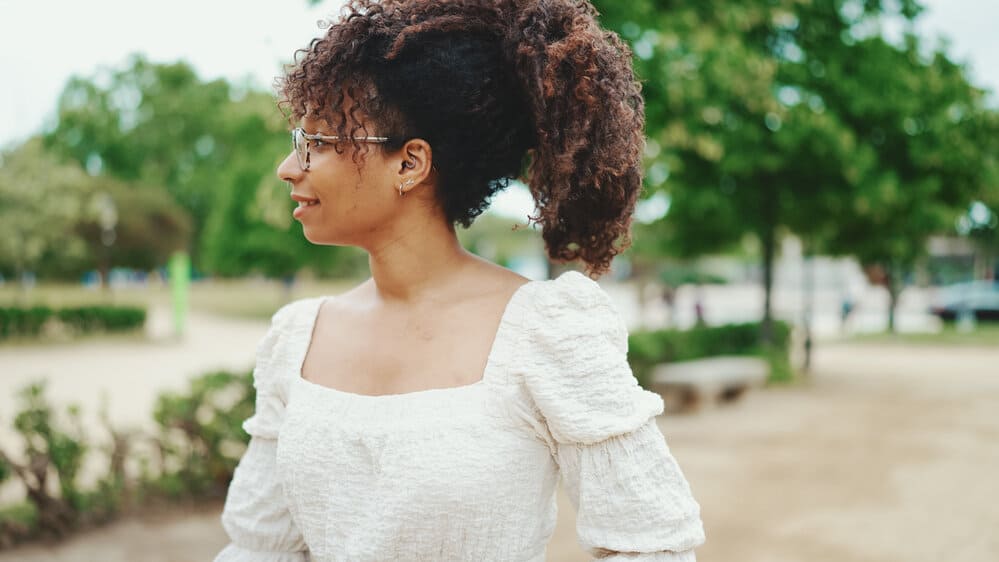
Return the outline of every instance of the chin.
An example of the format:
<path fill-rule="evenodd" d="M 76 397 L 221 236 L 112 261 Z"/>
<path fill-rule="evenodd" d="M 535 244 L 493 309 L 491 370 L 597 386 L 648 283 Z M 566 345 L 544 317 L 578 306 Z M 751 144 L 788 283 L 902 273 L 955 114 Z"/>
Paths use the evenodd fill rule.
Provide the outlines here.
<path fill-rule="evenodd" d="M 315 245 L 321 245 L 334 246 L 347 245 L 342 242 L 337 240 L 336 236 L 323 232 L 317 232 L 313 231 L 308 228 L 303 228 L 303 235 L 307 241 Z"/>
<path fill-rule="evenodd" d="M 306 240 L 310 243 L 320 245 L 325 244 L 324 237 L 319 233 L 317 233 L 306 227 L 307 228 L 303 228 L 303 234 Z"/>

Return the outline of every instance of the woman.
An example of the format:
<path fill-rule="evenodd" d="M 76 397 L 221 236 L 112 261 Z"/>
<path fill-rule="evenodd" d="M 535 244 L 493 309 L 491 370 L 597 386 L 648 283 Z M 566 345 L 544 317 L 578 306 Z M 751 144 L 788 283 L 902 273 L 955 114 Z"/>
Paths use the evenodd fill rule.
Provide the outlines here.
<path fill-rule="evenodd" d="M 527 177 L 549 255 L 557 261 L 582 260 L 591 276 L 600 275 L 627 244 L 630 219 L 641 184 L 643 104 L 630 64 L 630 52 L 617 36 L 599 29 L 590 4 L 571 0 L 353 0 L 322 39 L 314 40 L 280 83 L 284 103 L 299 126 L 293 132 L 294 149 L 277 170 L 299 204 L 294 213 L 311 243 L 359 246 L 368 252 L 372 278 L 341 296 L 295 301 L 278 311 L 256 354 L 256 412 L 243 426 L 252 438 L 232 481 L 221 521 L 232 541 L 215 559 L 221 562 L 378 561 L 397 560 L 541 562 L 555 524 L 555 490 L 560 475 L 577 512 L 579 540 L 588 553 L 605 560 L 693 561 L 693 549 L 704 541 L 698 506 L 654 419 L 663 409 L 661 398 L 638 387 L 626 360 L 628 333 L 606 294 L 591 278 L 572 270 L 551 281 L 531 281 L 462 250 L 454 225 L 468 226 L 511 177 Z"/>

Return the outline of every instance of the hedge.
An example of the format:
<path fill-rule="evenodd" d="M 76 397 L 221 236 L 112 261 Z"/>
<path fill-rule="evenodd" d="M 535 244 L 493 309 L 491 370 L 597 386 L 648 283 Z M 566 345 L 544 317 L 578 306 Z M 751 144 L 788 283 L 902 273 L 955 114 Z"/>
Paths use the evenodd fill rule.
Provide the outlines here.
<path fill-rule="evenodd" d="M 773 326 L 774 345 L 768 349 L 761 344 L 761 323 L 748 323 L 697 327 L 687 330 L 663 330 L 634 332 L 629 337 L 629 348 L 628 357 L 633 373 L 643 386 L 655 364 L 690 360 L 721 355 L 762 355 L 770 361 L 772 369 L 771 380 L 785 380 L 790 376 L 789 365 L 790 326 L 784 322 L 774 321 Z"/>
<path fill-rule="evenodd" d="M 146 312 L 143 308 L 123 306 L 86 306 L 55 309 L 45 306 L 22 307 L 0 306 L 0 339 L 15 337 L 37 337 L 41 334 L 43 326 L 50 321 L 57 321 L 76 333 L 87 333 L 103 331 L 110 332 L 118 332 L 140 328 L 145 324 Z"/>

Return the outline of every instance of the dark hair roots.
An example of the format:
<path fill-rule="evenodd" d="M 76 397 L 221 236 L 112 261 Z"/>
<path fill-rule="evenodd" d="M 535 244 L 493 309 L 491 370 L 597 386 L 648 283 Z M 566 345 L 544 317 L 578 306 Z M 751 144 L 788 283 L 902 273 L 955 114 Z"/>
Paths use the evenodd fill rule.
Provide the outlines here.
<path fill-rule="evenodd" d="M 615 33 L 600 29 L 590 2 L 568 0 L 351 0 L 325 34 L 300 51 L 279 85 L 282 102 L 293 122 L 310 113 L 324 117 L 342 137 L 369 134 L 368 128 L 393 140 L 383 147 L 394 150 L 413 137 L 424 138 L 432 147 L 438 178 L 436 197 L 449 221 L 468 227 L 487 207 L 492 196 L 516 177 L 529 184 L 538 211 L 530 220 L 541 225 L 548 255 L 557 262 L 583 260 L 590 275 L 606 273 L 612 258 L 630 245 L 630 221 L 641 186 L 644 104 L 631 64 L 631 52 Z M 354 142 L 358 154 L 368 149 Z"/>

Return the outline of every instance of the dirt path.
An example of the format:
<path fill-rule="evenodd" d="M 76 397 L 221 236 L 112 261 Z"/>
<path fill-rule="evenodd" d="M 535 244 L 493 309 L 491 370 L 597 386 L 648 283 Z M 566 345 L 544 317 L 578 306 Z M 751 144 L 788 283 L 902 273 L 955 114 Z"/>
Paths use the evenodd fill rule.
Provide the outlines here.
<path fill-rule="evenodd" d="M 18 406 L 12 391 L 41 378 L 48 380 L 48 397 L 54 405 L 62 406 L 74 402 L 80 403 L 84 413 L 97 413 L 102 392 L 109 392 L 109 415 L 117 426 L 152 426 L 153 402 L 160 390 L 180 390 L 185 388 L 189 379 L 214 369 L 246 371 L 253 366 L 255 345 L 267 330 L 268 322 L 225 318 L 198 313 L 190 314 L 187 333 L 181 341 L 170 336 L 167 309 L 153 309 L 147 326 L 148 340 L 96 339 L 60 344 L 0 345 L 0 418 L 6 420 Z"/>
<path fill-rule="evenodd" d="M 829 345 L 820 348 L 812 383 L 801 387 L 756 393 L 738 405 L 696 417 L 667 419 L 664 429 L 702 504 L 709 542 L 699 553 L 703 560 L 753 562 L 914 561 L 985 562 L 999 560 L 999 509 L 994 500 L 999 497 L 999 415 L 999 349 L 917 348 Z"/>
<path fill-rule="evenodd" d="M 700 562 L 991 562 L 999 559 L 999 477 L 999 349 L 948 348 L 829 344 L 818 348 L 813 379 L 797 387 L 750 393 L 739 403 L 689 416 L 666 416 L 659 422 L 701 505 L 709 542 L 697 552 Z M 150 521 L 127 521 L 80 536 L 54 548 L 32 547 L 0 554 L 0 562 L 125 561 L 180 562 L 209 560 L 226 542 L 216 509 Z M 549 550 L 549 562 L 573 562 L 589 560 L 574 543 L 572 510 L 561 496 L 560 521 Z"/>

